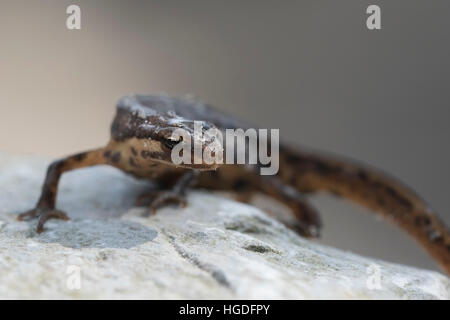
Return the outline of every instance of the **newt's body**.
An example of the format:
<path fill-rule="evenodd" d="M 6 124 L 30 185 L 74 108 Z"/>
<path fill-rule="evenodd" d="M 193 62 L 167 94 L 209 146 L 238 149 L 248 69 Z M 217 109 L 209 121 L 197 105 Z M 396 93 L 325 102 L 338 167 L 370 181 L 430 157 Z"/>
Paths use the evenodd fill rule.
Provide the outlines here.
<path fill-rule="evenodd" d="M 79 168 L 104 164 L 113 166 L 137 177 L 155 180 L 160 184 L 161 189 L 139 197 L 140 201 L 150 200 L 150 207 L 152 212 L 165 203 L 171 201 L 185 204 L 184 192 L 187 187 L 203 188 L 238 191 L 243 202 L 254 192 L 266 194 L 288 205 L 297 219 L 287 225 L 305 236 L 317 236 L 321 225 L 319 216 L 304 198 L 303 194 L 320 191 L 325 191 L 350 199 L 379 213 L 405 230 L 423 246 L 440 264 L 450 274 L 450 234 L 446 227 L 427 205 L 412 191 L 395 180 L 378 171 L 353 162 L 323 155 L 309 153 L 280 144 L 280 161 L 278 174 L 274 176 L 261 176 L 255 167 L 240 165 L 197 164 L 176 166 L 171 162 L 171 149 L 180 141 L 173 141 L 170 137 L 174 130 L 181 128 L 193 133 L 193 121 L 203 121 L 204 131 L 214 126 L 222 130 L 229 128 L 241 128 L 245 130 L 250 126 L 203 104 L 189 99 L 178 99 L 165 96 L 131 96 L 120 99 L 117 109 L 117 113 L 111 128 L 111 139 L 106 147 L 78 154 L 55 162 L 50 165 L 39 201 L 35 209 L 20 215 L 18 219 L 39 216 L 38 232 L 42 232 L 45 222 L 51 218 L 69 219 L 64 213 L 55 209 L 56 196 L 59 179 L 62 173 Z"/>

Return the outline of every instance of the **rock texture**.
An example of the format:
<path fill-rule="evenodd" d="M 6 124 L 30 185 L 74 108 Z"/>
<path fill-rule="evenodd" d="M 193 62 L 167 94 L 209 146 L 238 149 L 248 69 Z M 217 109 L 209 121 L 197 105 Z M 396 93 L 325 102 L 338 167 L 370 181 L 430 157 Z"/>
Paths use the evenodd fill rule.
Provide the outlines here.
<path fill-rule="evenodd" d="M 183 209 L 163 208 L 157 215 L 146 218 L 141 216 L 146 208 L 133 208 L 135 197 L 147 187 L 146 183 L 134 180 L 111 168 L 101 167 L 80 170 L 63 175 L 57 207 L 68 212 L 72 218 L 71 222 L 49 221 L 44 234 L 35 234 L 36 221 L 20 222 L 15 221 L 17 213 L 33 206 L 38 197 L 47 162 L 41 159 L 0 155 L 0 265 L 0 298 L 28 298 L 99 299 L 103 298 L 214 299 L 236 298 L 241 299 L 355 299 L 450 299 L 450 280 L 441 274 L 367 258 L 321 245 L 301 238 L 256 208 L 205 192 L 192 192 L 189 196 L 189 206 Z"/>

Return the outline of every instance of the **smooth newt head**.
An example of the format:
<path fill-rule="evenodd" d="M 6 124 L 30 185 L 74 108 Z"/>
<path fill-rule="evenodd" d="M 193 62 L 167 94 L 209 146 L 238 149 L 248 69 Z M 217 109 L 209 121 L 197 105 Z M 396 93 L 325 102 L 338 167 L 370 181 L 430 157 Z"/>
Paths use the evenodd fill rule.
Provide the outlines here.
<path fill-rule="evenodd" d="M 150 103 L 143 104 L 133 95 L 120 100 L 117 107 L 117 114 L 113 122 L 111 129 L 112 138 L 116 141 L 130 144 L 142 158 L 174 166 L 202 170 L 213 170 L 218 168 L 220 161 L 216 161 L 216 152 L 222 149 L 221 141 L 216 136 L 220 131 L 210 122 L 187 119 L 179 116 L 174 109 L 170 108 L 170 103 L 165 108 L 161 108 L 161 101 L 158 101 L 158 105 Z"/>

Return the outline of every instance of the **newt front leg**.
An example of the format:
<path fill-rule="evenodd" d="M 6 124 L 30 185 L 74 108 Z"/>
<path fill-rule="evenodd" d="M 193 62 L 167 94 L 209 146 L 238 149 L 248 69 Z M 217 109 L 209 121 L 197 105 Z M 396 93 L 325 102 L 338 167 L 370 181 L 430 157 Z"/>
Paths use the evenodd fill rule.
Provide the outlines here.
<path fill-rule="evenodd" d="M 55 209 L 55 206 L 59 182 L 61 175 L 65 172 L 81 168 L 104 164 L 107 164 L 103 149 L 95 150 L 81 153 L 53 162 L 48 168 L 44 184 L 42 190 L 40 198 L 35 208 L 19 215 L 17 220 L 25 220 L 30 218 L 39 217 L 37 232 L 41 233 L 47 220 L 52 219 L 56 219 L 69 220 L 69 217 L 62 211 Z"/>

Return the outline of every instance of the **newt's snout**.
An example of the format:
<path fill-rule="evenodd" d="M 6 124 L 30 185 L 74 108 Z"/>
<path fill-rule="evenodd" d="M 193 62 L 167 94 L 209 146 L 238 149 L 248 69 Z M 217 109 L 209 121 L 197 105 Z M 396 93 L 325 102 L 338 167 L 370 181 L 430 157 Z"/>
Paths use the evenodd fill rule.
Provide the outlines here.
<path fill-rule="evenodd" d="M 221 132 L 215 126 L 203 121 L 188 121 L 190 122 L 178 123 L 176 127 L 166 128 L 165 137 L 162 138 L 162 145 L 166 150 L 171 152 L 171 159 L 173 164 L 183 167 L 201 170 L 213 170 L 218 168 L 223 161 L 223 150 Z"/>

